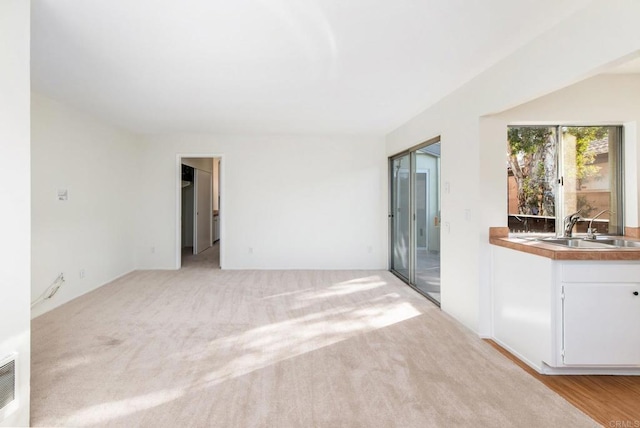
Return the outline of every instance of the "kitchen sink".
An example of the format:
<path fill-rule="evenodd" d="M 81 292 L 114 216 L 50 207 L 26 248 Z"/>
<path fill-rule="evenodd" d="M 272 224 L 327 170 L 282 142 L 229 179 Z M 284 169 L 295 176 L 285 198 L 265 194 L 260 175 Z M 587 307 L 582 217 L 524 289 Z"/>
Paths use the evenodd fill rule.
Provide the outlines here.
<path fill-rule="evenodd" d="M 576 248 L 603 249 L 610 249 L 615 247 L 611 244 L 603 243 L 604 242 L 593 240 L 586 240 L 582 238 L 559 238 L 555 239 L 545 239 L 540 242 L 549 244 L 567 246 L 565 247 Z"/>
<path fill-rule="evenodd" d="M 540 239 L 540 242 L 574 248 L 597 249 L 633 248 L 640 248 L 640 241 L 627 240 L 622 238 L 601 237 L 593 240 L 581 237 L 561 238 L 548 238 Z"/>
<path fill-rule="evenodd" d="M 610 245 L 621 248 L 640 248 L 640 242 L 636 241 L 632 241 L 623 239 L 598 239 L 594 242 Z"/>

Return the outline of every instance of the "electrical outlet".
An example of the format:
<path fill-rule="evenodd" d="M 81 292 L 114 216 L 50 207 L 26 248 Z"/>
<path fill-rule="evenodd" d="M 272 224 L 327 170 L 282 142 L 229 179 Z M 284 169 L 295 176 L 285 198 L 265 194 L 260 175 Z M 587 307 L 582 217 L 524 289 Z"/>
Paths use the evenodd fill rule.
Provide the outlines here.
<path fill-rule="evenodd" d="M 85 269 L 80 269 L 79 272 L 79 277 L 80 279 L 84 279 L 85 277 Z"/>
<path fill-rule="evenodd" d="M 156 250 L 154 246 L 153 246 L 151 247 L 150 248 L 150 252 L 151 254 L 155 254 Z"/>

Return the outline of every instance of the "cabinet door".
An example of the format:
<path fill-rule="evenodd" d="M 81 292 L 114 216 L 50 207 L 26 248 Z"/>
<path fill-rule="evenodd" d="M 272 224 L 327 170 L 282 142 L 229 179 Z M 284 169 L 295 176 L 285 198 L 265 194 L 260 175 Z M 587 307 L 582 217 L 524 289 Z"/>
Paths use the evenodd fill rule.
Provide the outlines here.
<path fill-rule="evenodd" d="M 568 365 L 640 365 L 640 296 L 636 295 L 640 290 L 640 284 L 596 284 L 564 283 L 563 321 L 564 363 Z"/>

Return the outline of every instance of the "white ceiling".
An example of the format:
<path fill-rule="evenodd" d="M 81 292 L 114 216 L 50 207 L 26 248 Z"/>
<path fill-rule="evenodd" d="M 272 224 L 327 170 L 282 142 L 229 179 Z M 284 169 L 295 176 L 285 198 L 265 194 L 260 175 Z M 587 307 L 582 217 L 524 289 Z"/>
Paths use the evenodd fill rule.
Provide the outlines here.
<path fill-rule="evenodd" d="M 98 116 L 114 124 L 141 133 L 207 132 L 244 134 L 261 133 L 318 133 L 381 134 L 389 132 L 519 47 L 589 3 L 583 0 L 139 0 L 32 0 L 32 89 Z"/>

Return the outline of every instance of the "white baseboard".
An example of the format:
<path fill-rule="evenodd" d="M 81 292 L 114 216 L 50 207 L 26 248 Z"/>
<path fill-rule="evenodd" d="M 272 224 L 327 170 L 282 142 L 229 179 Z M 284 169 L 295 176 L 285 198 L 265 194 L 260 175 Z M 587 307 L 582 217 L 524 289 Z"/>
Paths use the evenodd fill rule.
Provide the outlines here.
<path fill-rule="evenodd" d="M 540 374 L 545 374 L 541 371 L 543 369 L 541 364 L 536 364 L 531 361 L 509 346 L 502 342 L 496 338 L 489 338 L 510 353 Z M 545 363 L 540 362 L 543 364 Z"/>

